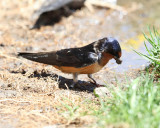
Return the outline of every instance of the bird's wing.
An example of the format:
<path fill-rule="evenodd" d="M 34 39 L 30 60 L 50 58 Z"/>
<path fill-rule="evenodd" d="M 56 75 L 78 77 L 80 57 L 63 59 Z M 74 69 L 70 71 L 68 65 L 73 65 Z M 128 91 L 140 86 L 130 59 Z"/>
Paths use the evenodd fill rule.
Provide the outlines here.
<path fill-rule="evenodd" d="M 61 66 L 78 67 L 76 68 L 82 67 L 93 64 L 94 63 L 97 61 L 98 61 L 98 55 L 96 53 L 90 52 L 85 51 L 85 52 L 75 48 L 73 49 L 66 49 L 55 52 L 51 52 L 37 53 L 19 53 L 18 55 L 30 60 L 35 61 L 37 62 L 51 65 Z"/>
<path fill-rule="evenodd" d="M 76 48 L 74 49 L 67 49 L 59 51 L 57 53 L 58 56 L 57 61 L 59 61 L 60 65 L 63 66 L 67 66 L 78 67 L 76 68 L 82 67 L 93 64 L 94 63 L 97 61 L 98 61 L 98 55 L 96 53 L 87 51 L 82 51 L 84 50 Z"/>

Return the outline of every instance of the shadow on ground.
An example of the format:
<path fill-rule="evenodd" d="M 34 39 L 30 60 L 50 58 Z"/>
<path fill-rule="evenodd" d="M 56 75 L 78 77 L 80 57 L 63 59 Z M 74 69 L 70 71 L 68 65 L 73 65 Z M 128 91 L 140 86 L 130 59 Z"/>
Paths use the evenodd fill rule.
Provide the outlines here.
<path fill-rule="evenodd" d="M 70 86 L 73 84 L 73 79 L 69 79 L 62 76 L 56 75 L 58 74 L 53 74 L 49 73 L 44 70 L 40 71 L 42 72 L 34 71 L 30 76 L 29 74 L 28 78 L 39 78 L 37 79 L 43 78 L 45 82 L 45 79 L 46 81 L 47 77 L 50 77 L 56 80 L 57 82 L 58 80 L 58 84 L 59 88 L 64 89 L 68 89 L 78 91 L 84 91 L 93 92 L 96 87 L 97 87 L 96 84 L 91 83 L 93 82 L 89 82 L 78 80 L 77 84 L 73 87 Z M 24 74 L 27 72 L 23 70 L 21 71 L 11 71 L 11 73 L 19 73 Z"/>

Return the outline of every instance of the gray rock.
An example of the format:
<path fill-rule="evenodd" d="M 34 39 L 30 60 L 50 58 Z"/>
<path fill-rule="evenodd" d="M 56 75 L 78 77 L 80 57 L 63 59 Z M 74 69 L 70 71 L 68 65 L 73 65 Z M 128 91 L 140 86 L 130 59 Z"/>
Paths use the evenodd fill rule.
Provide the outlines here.
<path fill-rule="evenodd" d="M 94 95 L 97 97 L 104 97 L 112 95 L 111 94 L 109 90 L 105 87 L 99 87 L 95 89 L 94 90 Z"/>

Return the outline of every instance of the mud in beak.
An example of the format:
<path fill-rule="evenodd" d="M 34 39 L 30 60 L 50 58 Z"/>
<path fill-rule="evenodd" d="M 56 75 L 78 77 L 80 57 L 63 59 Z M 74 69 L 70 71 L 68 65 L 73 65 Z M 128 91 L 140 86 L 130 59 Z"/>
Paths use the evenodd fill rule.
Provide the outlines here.
<path fill-rule="evenodd" d="M 121 64 L 122 62 L 123 61 L 119 59 L 121 58 L 117 58 L 115 55 L 114 59 L 115 59 L 117 64 Z"/>

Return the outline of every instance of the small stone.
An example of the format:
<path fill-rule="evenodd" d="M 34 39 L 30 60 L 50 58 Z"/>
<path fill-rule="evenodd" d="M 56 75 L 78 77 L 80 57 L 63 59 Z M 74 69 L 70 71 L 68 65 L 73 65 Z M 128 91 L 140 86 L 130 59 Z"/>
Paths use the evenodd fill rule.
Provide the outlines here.
<path fill-rule="evenodd" d="M 110 91 L 105 87 L 100 87 L 95 89 L 94 90 L 94 95 L 97 97 L 105 97 L 109 95 L 110 95 Z"/>
<path fill-rule="evenodd" d="M 6 83 L 2 80 L 0 80 L 0 87 L 1 89 L 6 88 L 8 84 Z"/>

